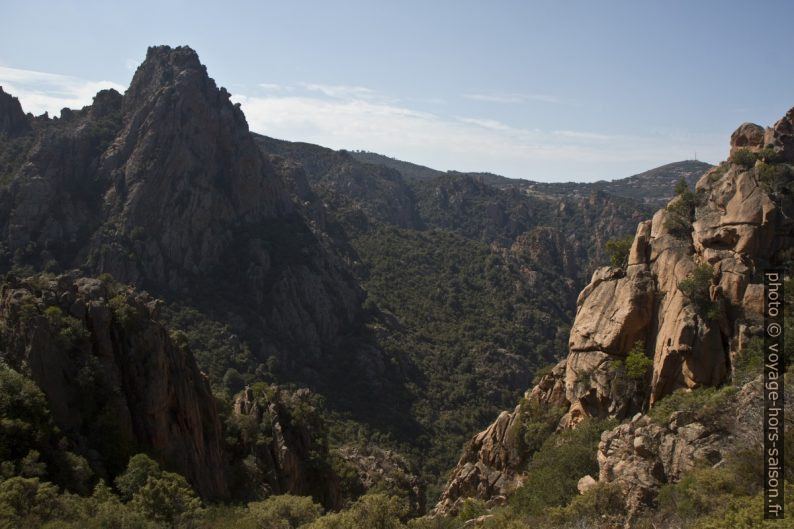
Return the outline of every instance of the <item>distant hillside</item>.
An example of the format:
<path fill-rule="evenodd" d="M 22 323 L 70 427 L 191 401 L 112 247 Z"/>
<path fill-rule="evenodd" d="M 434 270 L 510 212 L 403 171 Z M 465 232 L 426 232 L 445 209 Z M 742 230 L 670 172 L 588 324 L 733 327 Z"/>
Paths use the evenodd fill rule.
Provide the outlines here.
<path fill-rule="evenodd" d="M 683 176 L 692 188 L 700 177 L 713 166 L 707 163 L 696 160 L 687 160 L 668 164 L 628 177 L 609 181 L 549 183 L 510 178 L 492 173 L 441 171 L 374 153 L 358 151 L 349 153 L 353 158 L 366 163 L 380 165 L 399 171 L 405 177 L 411 179 L 432 179 L 444 174 L 466 175 L 482 183 L 503 189 L 518 188 L 529 193 L 559 197 L 568 196 L 586 197 L 596 191 L 603 191 L 615 196 L 634 199 L 655 207 L 662 206 L 672 198 L 674 185 Z"/>
<path fill-rule="evenodd" d="M 656 207 L 664 206 L 674 195 L 673 189 L 676 182 L 683 176 L 691 188 L 704 173 L 714 166 L 707 163 L 695 160 L 687 160 L 668 164 L 625 178 L 609 181 L 601 181 L 590 183 L 578 183 L 574 182 L 560 183 L 529 182 L 521 186 L 526 189 L 535 192 L 557 196 L 565 195 L 569 196 L 574 195 L 586 196 L 595 191 L 602 191 L 617 196 L 634 199 Z"/>

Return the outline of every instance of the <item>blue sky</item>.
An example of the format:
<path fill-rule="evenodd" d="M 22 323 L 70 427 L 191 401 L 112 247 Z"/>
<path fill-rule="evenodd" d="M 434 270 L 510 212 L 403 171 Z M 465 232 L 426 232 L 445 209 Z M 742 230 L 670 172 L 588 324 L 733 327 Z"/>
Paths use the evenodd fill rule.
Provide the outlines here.
<path fill-rule="evenodd" d="M 275 2 L 114 2 L 7 0 L 2 4 L 3 30 L 0 34 L 0 85 L 21 99 L 24 109 L 37 113 L 88 104 L 98 88 L 112 85 L 123 91 L 150 44 L 187 44 L 196 49 L 212 76 L 241 102 L 252 130 L 284 139 L 317 143 L 330 147 L 369 150 L 437 168 L 496 172 L 507 176 L 546 181 L 610 179 L 624 177 L 668 162 L 695 157 L 714 163 L 726 157 L 730 133 L 744 120 L 770 125 L 794 105 L 794 58 L 790 37 L 794 2 L 672 1 L 525 1 Z"/>

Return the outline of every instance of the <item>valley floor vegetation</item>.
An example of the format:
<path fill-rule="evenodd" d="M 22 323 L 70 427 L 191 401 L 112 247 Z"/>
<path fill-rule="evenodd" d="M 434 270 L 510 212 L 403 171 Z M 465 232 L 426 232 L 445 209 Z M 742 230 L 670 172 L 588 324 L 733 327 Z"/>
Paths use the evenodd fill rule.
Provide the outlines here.
<path fill-rule="evenodd" d="M 165 470 L 145 454 L 131 456 L 125 470 L 109 483 L 94 477 L 85 459 L 69 451 L 68 444 L 54 427 L 43 395 L 31 381 L 4 365 L 0 369 L 0 448 L 3 458 L 0 486 L 0 528 L 37 527 L 52 529 L 156 529 L 173 528 L 196 529 L 457 529 L 476 518 L 478 527 L 495 529 L 620 528 L 626 515 L 622 492 L 616 484 L 598 484 L 580 496 L 576 484 L 581 475 L 599 473 L 595 453 L 602 431 L 612 428 L 617 422 L 588 419 L 574 429 L 550 434 L 542 417 L 521 427 L 523 442 L 537 448 L 526 464 L 526 482 L 500 507 L 489 507 L 481 500 L 467 499 L 456 517 L 412 517 L 406 498 L 387 492 L 365 494 L 337 512 L 328 512 L 312 498 L 277 494 L 263 500 L 234 505 L 203 503 L 182 476 Z M 676 483 L 661 487 L 657 508 L 638 517 L 631 527 L 650 529 L 655 527 L 711 529 L 790 527 L 787 521 L 764 522 L 762 516 L 763 497 L 760 447 L 748 447 L 732 454 L 723 465 L 698 467 Z M 709 388 L 672 394 L 652 409 L 651 417 L 662 422 L 674 411 L 690 410 L 703 418 L 719 416 L 723 401 L 738 390 L 733 383 L 719 389 Z M 789 427 L 787 438 L 786 510 L 794 513 L 794 434 Z M 762 351 L 757 346 L 750 348 L 734 379 L 736 384 L 759 376 L 762 367 L 757 358 Z M 792 386 L 792 371 L 788 371 L 785 384 Z"/>

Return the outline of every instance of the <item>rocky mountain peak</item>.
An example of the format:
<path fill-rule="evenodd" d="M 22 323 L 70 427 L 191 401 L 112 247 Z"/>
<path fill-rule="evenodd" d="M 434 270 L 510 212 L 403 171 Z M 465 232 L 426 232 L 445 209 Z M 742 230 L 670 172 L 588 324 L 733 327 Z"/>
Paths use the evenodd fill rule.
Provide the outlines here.
<path fill-rule="evenodd" d="M 143 102 L 159 92 L 176 86 L 197 88 L 207 93 L 217 88 L 214 82 L 209 76 L 205 67 L 201 64 L 197 53 L 192 49 L 186 46 L 181 46 L 174 48 L 167 46 L 153 46 L 148 48 L 145 60 L 140 64 L 135 73 L 126 94 L 125 108 L 129 110 L 135 109 Z"/>
<path fill-rule="evenodd" d="M 30 124 L 27 117 L 23 111 L 19 101 L 17 98 L 3 91 L 3 87 L 0 87 L 0 135 L 15 136 L 30 130 Z"/>
<path fill-rule="evenodd" d="M 205 273 L 217 264 L 222 248 L 237 228 L 277 217 L 293 210 L 283 184 L 255 145 L 240 107 L 231 103 L 229 92 L 217 87 L 191 48 L 161 46 L 149 48 L 146 59 L 137 70 L 121 104 L 122 128 L 104 155 L 100 165 L 100 174 L 114 183 L 104 195 L 105 206 L 126 232 L 144 232 L 151 235 L 145 275 L 168 281 L 163 275 L 163 262 L 170 262 L 189 272 Z M 111 266 L 113 274 L 129 278 L 129 273 Z M 112 99 L 113 95 L 101 95 L 99 102 Z"/>

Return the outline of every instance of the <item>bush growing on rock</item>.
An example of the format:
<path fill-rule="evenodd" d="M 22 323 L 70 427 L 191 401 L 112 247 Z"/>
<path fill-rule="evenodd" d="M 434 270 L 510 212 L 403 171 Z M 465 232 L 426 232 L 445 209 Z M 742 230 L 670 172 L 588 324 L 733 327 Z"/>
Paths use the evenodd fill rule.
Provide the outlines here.
<path fill-rule="evenodd" d="M 757 154 L 745 148 L 740 148 L 735 151 L 731 156 L 731 161 L 735 164 L 748 168 L 753 166 L 758 158 Z"/>
<path fill-rule="evenodd" d="M 606 242 L 605 249 L 610 261 L 611 266 L 616 267 L 624 268 L 627 266 L 629 253 L 633 242 L 633 237 L 625 237 L 627 238 L 612 239 Z"/>
<path fill-rule="evenodd" d="M 713 419 L 721 413 L 727 400 L 736 394 L 737 388 L 732 386 L 726 386 L 719 389 L 712 387 L 705 387 L 692 390 L 680 389 L 654 404 L 649 413 L 650 417 L 660 424 L 666 423 L 674 412 L 690 413 L 702 421 Z"/>
<path fill-rule="evenodd" d="M 683 176 L 678 182 L 675 187 L 676 198 L 667 206 L 668 216 L 663 225 L 669 232 L 677 237 L 686 237 L 690 233 L 697 203 L 696 195 L 690 189 Z"/>
<path fill-rule="evenodd" d="M 547 512 L 548 518 L 557 527 L 565 527 L 575 524 L 597 524 L 612 519 L 619 522 L 625 514 L 625 500 L 619 486 L 614 483 L 598 483 L 583 494 L 575 497 L 567 506 L 550 508 Z"/>
<path fill-rule="evenodd" d="M 648 375 L 653 366 L 653 359 L 646 355 L 644 349 L 644 344 L 639 340 L 629 352 L 625 360 L 626 375 L 632 380 L 637 381 L 643 381 Z"/>
<path fill-rule="evenodd" d="M 602 432 L 613 427 L 616 422 L 611 420 L 605 421 L 590 418 L 582 422 L 573 430 L 567 430 L 551 436 L 545 441 L 539 451 L 535 453 L 529 465 L 525 482 L 510 499 L 510 506 L 518 513 L 525 515 L 540 515 L 547 507 L 562 507 L 578 494 L 577 485 L 579 479 L 586 474 L 597 474 L 598 466 L 595 455 L 599 440 Z"/>
<path fill-rule="evenodd" d="M 763 351 L 763 340 L 757 337 L 750 340 L 744 348 L 733 360 L 733 369 L 732 384 L 740 386 L 748 382 L 763 373 L 764 364 Z"/>
<path fill-rule="evenodd" d="M 711 300 L 710 288 L 714 273 L 711 267 L 705 264 L 696 266 L 693 272 L 679 283 L 678 287 L 685 296 L 690 299 L 695 306 L 699 315 L 707 320 L 715 320 L 719 318 L 720 314 L 718 304 Z"/>
<path fill-rule="evenodd" d="M 521 447 L 521 452 L 530 455 L 539 450 L 547 438 L 554 432 L 561 417 L 565 413 L 564 409 L 539 403 L 533 400 L 522 399 L 520 406 L 521 420 L 515 422 L 516 431 L 512 432 Z"/>

